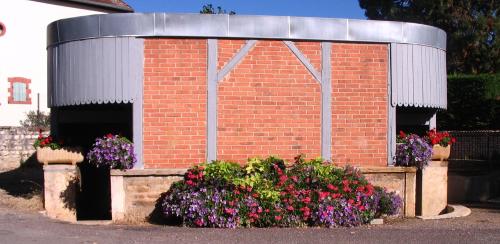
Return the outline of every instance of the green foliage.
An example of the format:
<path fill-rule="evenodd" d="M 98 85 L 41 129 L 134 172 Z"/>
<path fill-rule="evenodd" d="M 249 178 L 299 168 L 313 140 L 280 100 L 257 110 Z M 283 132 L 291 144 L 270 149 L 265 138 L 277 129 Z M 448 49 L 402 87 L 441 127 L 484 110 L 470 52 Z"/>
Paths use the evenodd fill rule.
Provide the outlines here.
<path fill-rule="evenodd" d="M 484 74 L 480 75 L 450 75 L 448 78 L 448 109 L 439 113 L 437 117 L 441 129 L 448 130 L 461 130 L 484 129 L 500 129 L 500 74 Z"/>
<path fill-rule="evenodd" d="M 26 113 L 26 117 L 24 120 L 20 121 L 21 126 L 22 126 L 28 130 L 33 131 L 37 131 L 41 129 L 41 130 L 46 131 L 50 129 L 50 113 L 38 112 L 34 111 L 30 111 Z"/>
<path fill-rule="evenodd" d="M 243 174 L 241 167 L 237 163 L 231 162 L 219 161 L 215 161 L 211 163 L 202 164 L 201 167 L 204 168 L 205 176 L 208 180 L 222 179 L 226 182 L 232 182 L 233 179 L 241 177 Z"/>
<path fill-rule="evenodd" d="M 202 8 L 199 13 L 204 14 L 227 14 L 232 15 L 237 14 L 233 11 L 230 11 L 228 12 L 220 6 L 217 6 L 215 9 L 212 4 L 205 4 L 207 5 L 203 5 Z"/>
<path fill-rule="evenodd" d="M 497 73 L 500 63 L 500 42 L 498 37 L 500 26 L 500 22 L 497 16 L 499 12 L 500 1 L 490 0 L 374 0 L 359 0 L 360 7 L 365 10 L 365 14 L 369 19 L 382 20 L 389 20 L 420 23 L 435 26 L 444 30 L 447 34 L 447 58 L 448 72 L 453 73 Z"/>

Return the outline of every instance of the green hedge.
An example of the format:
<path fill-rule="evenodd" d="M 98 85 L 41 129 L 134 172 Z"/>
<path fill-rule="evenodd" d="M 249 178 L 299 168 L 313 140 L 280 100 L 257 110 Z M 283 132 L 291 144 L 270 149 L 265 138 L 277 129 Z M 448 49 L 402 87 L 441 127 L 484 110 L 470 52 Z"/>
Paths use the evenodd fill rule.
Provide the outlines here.
<path fill-rule="evenodd" d="M 500 129 L 500 74 L 482 74 L 478 75 L 448 75 L 448 110 L 438 113 L 438 124 L 440 129 L 445 130 L 461 130 L 484 129 Z"/>

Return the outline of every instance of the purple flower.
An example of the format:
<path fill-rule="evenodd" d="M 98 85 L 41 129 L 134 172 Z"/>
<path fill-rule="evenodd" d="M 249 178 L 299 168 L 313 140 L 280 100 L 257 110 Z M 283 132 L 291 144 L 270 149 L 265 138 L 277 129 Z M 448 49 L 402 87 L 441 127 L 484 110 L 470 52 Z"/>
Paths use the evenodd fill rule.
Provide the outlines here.
<path fill-rule="evenodd" d="M 124 137 L 117 135 L 113 135 L 109 134 L 101 138 L 97 138 L 91 150 L 87 155 L 89 162 L 94 164 L 98 167 L 101 166 L 109 167 L 115 169 L 129 169 L 133 167 L 137 160 L 134 151 L 133 144 L 129 140 Z"/>
<path fill-rule="evenodd" d="M 403 143 L 397 144 L 396 149 L 396 154 L 395 158 L 396 160 L 396 165 L 401 166 L 415 166 L 420 169 L 422 169 L 427 165 L 431 158 L 432 154 L 432 148 L 427 141 L 417 135 L 411 133 L 406 139 Z"/>

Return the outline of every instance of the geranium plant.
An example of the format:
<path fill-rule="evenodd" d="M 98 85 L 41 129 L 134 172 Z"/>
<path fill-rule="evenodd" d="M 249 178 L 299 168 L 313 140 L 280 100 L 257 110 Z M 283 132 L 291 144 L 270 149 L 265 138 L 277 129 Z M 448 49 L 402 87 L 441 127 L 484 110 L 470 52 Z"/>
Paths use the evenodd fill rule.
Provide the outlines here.
<path fill-rule="evenodd" d="M 62 142 L 56 143 L 52 136 L 44 136 L 42 131 L 40 128 L 39 133 L 39 134 L 37 138 L 33 144 L 34 149 L 38 148 L 42 148 L 47 147 L 55 150 L 56 149 L 60 149 L 62 144 Z"/>
<path fill-rule="evenodd" d="M 284 161 L 273 156 L 266 159 L 252 158 L 247 165 L 242 166 L 235 163 L 217 161 L 192 167 L 184 176 L 184 180 L 174 183 L 161 201 L 165 218 L 180 220 L 185 226 L 230 228 L 241 227 L 265 227 L 322 226 L 326 227 L 355 226 L 366 223 L 378 216 L 397 214 L 401 206 L 401 198 L 394 193 L 388 193 L 385 189 L 376 187 L 369 183 L 358 170 L 351 167 L 340 168 L 319 159 L 305 161 L 299 156 L 289 168 Z"/>
<path fill-rule="evenodd" d="M 107 134 L 105 137 L 97 138 L 92 148 L 88 154 L 87 153 L 87 158 L 90 163 L 94 164 L 98 167 L 104 166 L 113 169 L 129 169 L 133 167 L 136 162 L 136 157 L 134 151 L 133 143 L 126 138 L 119 135 Z"/>
<path fill-rule="evenodd" d="M 422 169 L 429 164 L 427 163 L 431 160 L 432 152 L 432 148 L 426 140 L 415 134 L 410 134 L 408 135 L 400 132 L 400 137 L 399 142 L 396 146 L 396 152 L 395 161 L 396 165 L 401 166 L 415 166 L 419 169 Z"/>
<path fill-rule="evenodd" d="M 432 146 L 433 145 L 439 145 L 445 147 L 452 144 L 456 142 L 456 138 L 452 137 L 449 133 L 450 132 L 437 132 L 436 129 L 435 129 L 428 131 L 427 134 L 428 139 Z"/>

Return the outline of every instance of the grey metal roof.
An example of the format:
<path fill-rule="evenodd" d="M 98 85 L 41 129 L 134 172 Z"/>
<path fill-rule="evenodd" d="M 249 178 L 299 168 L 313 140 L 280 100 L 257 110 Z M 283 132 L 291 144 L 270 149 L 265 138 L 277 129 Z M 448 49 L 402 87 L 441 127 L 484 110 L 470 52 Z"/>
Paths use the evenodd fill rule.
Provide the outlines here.
<path fill-rule="evenodd" d="M 53 2 L 68 2 L 83 5 L 89 6 L 106 9 L 112 10 L 116 12 L 134 12 L 134 11 L 128 4 L 121 0 L 56 0 Z"/>
<path fill-rule="evenodd" d="M 446 50 L 446 33 L 441 29 L 430 26 L 412 23 L 384 21 L 341 19 L 306 17 L 276 16 L 221 15 L 193 14 L 143 13 L 127 13 L 121 14 L 93 15 L 59 20 L 52 23 L 48 26 L 47 41 L 48 46 L 63 42 L 104 37 L 119 37 L 130 36 L 153 37 L 180 37 L 266 39 L 297 40 L 346 41 L 355 42 L 399 43 L 429 46 Z"/>

